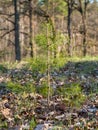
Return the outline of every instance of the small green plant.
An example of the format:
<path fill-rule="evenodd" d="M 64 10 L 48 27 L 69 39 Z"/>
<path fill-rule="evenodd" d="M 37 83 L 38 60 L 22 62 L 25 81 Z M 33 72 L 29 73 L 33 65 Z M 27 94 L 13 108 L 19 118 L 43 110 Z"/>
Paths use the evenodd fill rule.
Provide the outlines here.
<path fill-rule="evenodd" d="M 49 89 L 47 82 L 44 82 L 44 84 L 43 82 L 41 86 L 37 88 L 37 92 L 43 96 L 44 97 L 48 97 L 48 96 L 49 91 L 48 93 Z M 52 96 L 54 92 L 52 86 L 50 89 L 50 95 L 49 96 Z"/>
<path fill-rule="evenodd" d="M 31 69 L 33 73 L 39 73 L 37 72 L 41 73 L 44 73 L 46 71 L 47 67 L 47 65 L 45 59 L 39 58 L 35 59 L 29 59 L 28 61 Z"/>
<path fill-rule="evenodd" d="M 23 86 L 19 85 L 21 84 L 11 82 L 10 80 L 7 84 L 7 88 L 16 93 L 21 93 L 23 90 Z"/>
<path fill-rule="evenodd" d="M 26 84 L 26 86 L 23 86 L 18 83 L 15 83 L 10 81 L 10 82 L 7 83 L 7 88 L 14 92 L 18 94 L 21 93 L 25 93 L 23 92 L 30 93 L 35 92 L 35 86 L 32 85 L 34 84 Z"/>
<path fill-rule="evenodd" d="M 39 34 L 38 34 L 35 39 L 37 44 L 38 44 L 38 47 L 39 45 L 42 49 L 46 49 L 47 47 L 47 43 L 46 45 L 47 41 L 46 34 L 41 34 L 43 33 Z"/>
<path fill-rule="evenodd" d="M 75 107 L 80 107 L 82 104 L 86 99 L 86 97 L 82 91 L 80 86 L 78 85 L 80 84 L 73 84 L 70 86 L 65 88 L 65 87 L 60 88 L 60 91 L 59 89 L 58 93 L 63 96 L 63 100 L 68 106 Z"/>
<path fill-rule="evenodd" d="M 36 89 L 34 85 L 32 84 L 34 83 L 26 83 L 26 85 L 24 87 L 24 91 L 27 93 L 35 93 L 36 91 Z"/>
<path fill-rule="evenodd" d="M 30 122 L 30 129 L 28 130 L 31 130 L 35 128 L 37 124 L 35 118 L 33 116 Z"/>
<path fill-rule="evenodd" d="M 8 125 L 6 121 L 2 121 L 1 117 L 2 119 L 2 115 L 0 113 L 0 129 L 3 129 L 1 130 L 9 128 L 8 127 Z"/>
<path fill-rule="evenodd" d="M 58 69 L 64 66 L 66 62 L 66 61 L 65 57 L 60 56 L 58 57 L 57 57 L 51 61 L 54 63 L 52 63 L 52 67 Z"/>
<path fill-rule="evenodd" d="M 5 67 L 1 64 L 0 65 L 0 72 L 3 73 L 7 71 L 7 68 Z"/>
<path fill-rule="evenodd" d="M 89 93 L 92 94 L 96 94 L 94 93 L 98 94 L 98 82 L 93 80 L 92 80 L 90 84 Z"/>

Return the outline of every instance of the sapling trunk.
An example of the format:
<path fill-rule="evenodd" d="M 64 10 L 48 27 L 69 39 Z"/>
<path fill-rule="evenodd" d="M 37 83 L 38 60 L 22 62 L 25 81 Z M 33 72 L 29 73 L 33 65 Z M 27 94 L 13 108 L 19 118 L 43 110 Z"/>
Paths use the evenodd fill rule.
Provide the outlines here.
<path fill-rule="evenodd" d="M 50 99 L 50 48 L 49 50 L 50 46 L 48 36 L 48 22 L 47 24 L 46 32 L 47 40 L 47 84 L 49 89 L 48 90 L 48 100 L 47 98 L 48 105 L 49 107 Z"/>
<path fill-rule="evenodd" d="M 48 94 L 47 101 L 49 107 L 50 105 L 50 49 L 49 36 L 49 25 L 50 21 L 47 21 L 46 28 L 46 32 L 47 46 L 47 80 L 48 90 Z M 48 13 L 48 0 L 47 1 L 47 15 Z"/>

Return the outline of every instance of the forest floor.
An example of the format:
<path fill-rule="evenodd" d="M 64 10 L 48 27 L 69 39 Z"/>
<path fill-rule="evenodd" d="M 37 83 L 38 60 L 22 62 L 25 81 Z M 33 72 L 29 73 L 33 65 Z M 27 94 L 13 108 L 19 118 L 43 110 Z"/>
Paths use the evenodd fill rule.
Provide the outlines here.
<path fill-rule="evenodd" d="M 48 90 L 49 90 L 46 83 L 47 78 L 47 74 L 45 72 L 44 74 L 38 73 L 34 73 L 29 69 L 23 66 L 18 68 L 7 69 L 1 65 L 0 68 L 0 130 L 98 130 L 98 61 L 93 60 L 91 61 L 80 61 L 76 62 L 70 61 L 66 63 L 63 67 L 56 70 L 52 70 L 50 74 L 50 95 L 48 95 Z"/>

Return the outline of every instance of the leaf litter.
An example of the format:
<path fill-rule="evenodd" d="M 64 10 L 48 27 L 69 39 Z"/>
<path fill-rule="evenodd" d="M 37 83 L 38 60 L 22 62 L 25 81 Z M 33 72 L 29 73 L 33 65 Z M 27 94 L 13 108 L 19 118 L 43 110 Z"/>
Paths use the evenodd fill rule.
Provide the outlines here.
<path fill-rule="evenodd" d="M 51 79 L 51 87 L 53 87 L 54 93 L 51 98 L 50 102 L 50 106 L 48 107 L 47 103 L 47 99 L 42 95 L 40 93 L 30 92 L 28 93 L 24 92 L 19 94 L 14 92 L 7 88 L 7 82 L 12 81 L 10 82 L 21 84 L 22 86 L 26 85 L 31 84 L 35 85 L 38 88 L 45 80 L 46 82 L 47 75 L 45 74 L 41 74 L 39 73 L 35 78 L 34 74 L 31 70 L 21 69 L 18 68 L 5 71 L 1 74 L 0 75 L 0 130 L 26 130 L 24 129 L 31 130 L 51 130 L 56 129 L 67 130 L 85 130 L 83 129 L 92 130 L 97 130 L 98 128 L 98 63 L 94 61 L 95 62 L 90 62 L 86 61 L 88 62 L 69 62 L 63 67 L 58 70 L 52 71 L 50 75 Z M 65 97 L 62 94 L 62 88 L 68 88 L 74 84 L 74 88 L 78 83 L 80 85 L 84 93 L 87 95 L 86 99 L 80 107 L 77 107 L 76 102 L 75 105 L 70 102 L 75 100 L 76 98 L 77 100 L 78 95 L 69 96 Z M 59 95 L 57 90 L 61 91 L 61 94 Z"/>

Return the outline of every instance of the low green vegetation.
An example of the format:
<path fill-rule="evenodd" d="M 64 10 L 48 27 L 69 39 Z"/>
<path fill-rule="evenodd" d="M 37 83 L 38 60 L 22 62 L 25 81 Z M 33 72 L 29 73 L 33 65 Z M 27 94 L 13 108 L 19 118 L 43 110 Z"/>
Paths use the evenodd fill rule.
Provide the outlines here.
<path fill-rule="evenodd" d="M 6 121 L 0 121 L 0 128 L 5 129 L 9 128 L 8 127 L 8 125 Z"/>
<path fill-rule="evenodd" d="M 48 92 L 49 88 L 47 82 L 44 82 L 40 85 L 42 86 L 37 87 L 37 92 L 43 96 L 44 97 L 48 97 L 49 90 Z M 50 95 L 51 97 L 54 93 L 54 91 L 52 87 L 50 89 Z"/>
<path fill-rule="evenodd" d="M 36 121 L 36 120 L 33 116 L 30 122 L 30 126 L 29 130 L 31 130 L 35 128 L 37 124 Z"/>
<path fill-rule="evenodd" d="M 50 63 L 51 67 L 51 72 L 55 72 L 53 71 L 55 70 L 59 71 L 60 68 L 66 67 L 66 66 L 68 63 L 69 65 L 68 67 L 71 65 L 76 68 L 72 68 L 70 67 L 70 71 L 72 69 L 76 69 L 78 75 L 79 73 L 82 78 L 82 75 L 85 76 L 85 74 L 90 74 L 93 70 L 97 68 L 97 64 L 96 63 L 97 57 L 93 57 L 93 58 L 86 56 L 88 57 L 82 58 L 77 57 L 71 58 L 66 59 L 68 58 L 59 57 L 54 60 L 53 62 L 52 58 Z M 42 83 L 40 87 L 36 87 L 32 81 L 32 83 L 27 82 L 25 85 L 21 85 L 21 83 L 18 83 L 10 81 L 11 82 L 7 82 L 7 85 L 8 89 L 9 89 L 16 93 L 26 92 L 28 93 L 33 92 L 37 92 L 47 97 L 48 91 L 48 86 L 46 82 Z M 35 78 L 35 80 L 38 80 L 38 74 L 46 74 L 47 70 L 47 65 L 45 61 L 45 59 L 38 58 L 36 59 L 32 59 L 26 60 L 29 62 L 26 65 L 26 69 L 30 69 L 31 70 L 33 74 L 32 73 L 32 78 Z M 81 93 L 80 97 L 82 94 L 84 95 L 81 89 L 81 85 L 78 85 L 82 83 L 78 82 L 75 84 L 73 84 L 66 87 L 66 85 L 60 88 L 62 90 L 59 90 L 59 94 L 66 95 L 70 100 L 71 91 L 73 95 L 73 91 L 75 95 L 72 96 L 74 97 L 77 93 Z M 94 79 L 90 80 L 90 85 L 89 92 L 93 93 L 98 91 L 98 83 L 92 80 Z M 1 65 L 0 68 L 0 70 L 4 71 L 5 69 L 6 68 Z M 64 74 L 61 78 L 61 76 L 57 76 L 57 78 L 59 81 L 58 77 L 59 77 L 61 81 L 62 77 L 64 80 Z M 51 87 L 51 95 L 55 94 L 54 93 L 54 91 Z M 70 64 L 69 63 L 69 62 L 70 60 L 71 62 Z M 93 62 L 90 60 L 94 60 Z M 80 100 L 82 100 L 81 97 Z M 77 98 L 78 100 L 78 95 Z M 84 80 L 83 82 L 85 82 Z"/>
<path fill-rule="evenodd" d="M 7 95 L 10 100 L 9 101 L 10 107 L 11 105 L 11 110 L 15 109 L 15 112 L 13 116 L 14 119 L 13 124 L 22 124 L 26 121 L 28 122 L 30 130 L 34 129 L 38 123 L 38 119 L 45 120 L 48 118 L 53 120 L 58 124 L 54 124 L 53 130 L 54 129 L 62 129 L 62 126 L 66 126 L 71 125 L 73 123 L 71 114 L 71 112 L 72 114 L 74 109 L 76 111 L 81 109 L 84 103 L 85 103 L 92 98 L 94 101 L 98 90 L 97 71 L 98 61 L 96 60 L 93 61 L 81 60 L 77 58 L 77 60 L 73 61 L 69 58 L 69 62 L 67 58 L 63 58 L 57 57 L 54 62 L 52 58 L 50 64 L 50 90 L 48 84 L 47 65 L 44 59 L 39 58 L 35 59 L 31 59 L 27 61 L 26 62 L 25 66 L 18 68 L 20 65 L 20 63 L 15 66 L 16 67 L 12 69 L 8 69 L 9 73 L 9 80 L 5 83 L 7 88 L 11 93 Z M 70 115 L 68 115 L 68 120 L 66 121 L 66 125 L 63 123 L 65 122 L 61 120 L 67 108 L 69 108 L 70 112 Z M 2 117 L 0 117 L 0 127 L 5 129 L 9 127 L 8 125 L 9 125 L 6 121 L 2 121 Z M 50 111 L 55 111 L 57 115 L 53 115 L 54 117 L 50 116 L 46 117 L 44 116 L 45 111 L 51 114 L 52 112 Z M 48 107 L 48 96 L 50 96 L 50 103 Z M 59 110 L 62 114 L 61 115 L 57 114 Z M 1 71 L 3 67 L 1 65 Z M 3 74 L 6 71 L 2 71 Z M 57 104 L 57 109 L 56 106 L 56 105 L 53 104 Z"/>
<path fill-rule="evenodd" d="M 67 62 L 65 57 L 59 56 L 61 57 L 56 57 L 56 58 L 52 60 L 52 66 L 51 64 L 52 68 L 53 68 L 57 70 L 60 68 L 62 68 L 66 63 Z"/>
<path fill-rule="evenodd" d="M 7 72 L 7 68 L 2 64 L 0 64 L 0 73 L 2 73 Z"/>
<path fill-rule="evenodd" d="M 86 99 L 86 97 L 82 91 L 80 85 L 78 84 L 71 84 L 71 86 L 67 86 L 67 88 L 65 84 L 65 86 L 60 88 L 57 90 L 58 94 L 62 97 L 63 102 L 67 105 L 73 107 L 81 107 L 81 106 L 84 102 Z"/>
<path fill-rule="evenodd" d="M 29 62 L 28 67 L 31 67 L 29 68 L 33 71 L 32 72 L 36 74 L 37 73 L 44 73 L 46 71 L 47 67 L 47 65 L 45 59 L 39 58 L 35 58 L 37 59 L 28 59 L 27 61 Z"/>
<path fill-rule="evenodd" d="M 31 93 L 35 92 L 35 88 L 33 84 L 29 84 L 29 83 L 25 85 L 24 86 L 18 83 L 16 83 L 11 81 L 6 83 L 8 84 L 6 85 L 8 89 L 15 93 L 20 94 L 26 92 L 27 93 Z"/>

